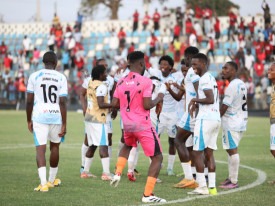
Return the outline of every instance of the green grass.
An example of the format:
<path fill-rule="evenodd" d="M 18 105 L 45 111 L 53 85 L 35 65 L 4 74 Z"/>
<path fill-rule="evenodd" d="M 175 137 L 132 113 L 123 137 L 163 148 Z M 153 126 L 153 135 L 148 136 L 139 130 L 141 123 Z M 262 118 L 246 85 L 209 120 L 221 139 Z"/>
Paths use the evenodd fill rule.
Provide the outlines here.
<path fill-rule="evenodd" d="M 66 141 L 61 145 L 60 152 L 60 159 L 58 176 L 63 181 L 60 187 L 51 189 L 48 193 L 33 192 L 33 188 L 39 184 L 39 181 L 35 159 L 35 149 L 32 135 L 28 132 L 25 114 L 24 112 L 4 111 L 0 111 L 0 172 L 1 176 L 0 183 L 0 205 L 134 205 L 141 204 L 141 198 L 145 184 L 147 171 L 149 163 L 148 158 L 146 158 L 140 150 L 138 169 L 142 174 L 135 183 L 129 182 L 126 176 L 124 175 L 120 184 L 116 189 L 109 186 L 109 182 L 104 182 L 99 179 L 81 179 L 79 174 L 81 145 L 84 137 L 84 129 L 83 118 L 81 114 L 70 112 L 68 114 L 68 123 Z M 249 118 L 248 130 L 245 134 L 241 142 L 239 149 L 241 164 L 256 168 L 264 171 L 267 175 L 267 180 L 271 180 L 275 179 L 275 161 L 272 157 L 269 151 L 269 118 Z M 172 205 L 180 205 L 184 204 L 193 205 L 250 205 L 262 205 L 267 206 L 275 204 L 274 187 L 265 182 L 261 185 L 244 191 L 202 199 L 193 200 L 187 203 L 178 203 Z M 183 199 L 187 197 L 187 190 L 172 188 L 172 185 L 178 182 L 179 178 L 174 176 L 170 177 L 166 176 L 167 157 L 168 145 L 167 135 L 162 135 L 161 140 L 163 146 L 164 156 L 164 169 L 161 170 L 160 177 L 164 182 L 155 186 L 155 194 L 170 201 L 173 200 Z M 251 170 L 240 168 L 239 181 L 240 186 L 244 186 L 257 180 L 257 174 Z M 113 150 L 113 156 L 111 168 L 114 168 L 119 140 L 121 136 L 118 119 L 114 123 Z M 222 181 L 227 175 L 227 165 L 223 164 L 217 163 L 217 184 Z M 97 152 L 91 169 L 99 178 L 103 169 Z M 218 149 L 215 153 L 215 159 L 223 161 L 227 161 L 227 156 L 221 145 L 221 139 L 219 135 L 218 144 Z M 182 172 L 178 158 L 176 158 L 174 169 L 176 173 Z M 49 150 L 47 150 L 47 158 L 49 155 Z M 218 191 L 224 191 L 219 188 Z"/>

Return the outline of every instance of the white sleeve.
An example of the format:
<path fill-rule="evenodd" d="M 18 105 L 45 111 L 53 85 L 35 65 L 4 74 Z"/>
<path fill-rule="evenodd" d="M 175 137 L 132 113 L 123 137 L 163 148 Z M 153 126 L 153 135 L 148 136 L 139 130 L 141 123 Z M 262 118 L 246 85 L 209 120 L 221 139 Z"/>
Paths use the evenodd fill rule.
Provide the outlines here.
<path fill-rule="evenodd" d="M 68 91 L 67 80 L 65 76 L 62 76 L 62 80 L 61 87 L 59 94 L 59 97 L 67 96 L 68 95 Z"/>
<path fill-rule="evenodd" d="M 85 78 L 82 84 L 82 87 L 86 89 L 88 88 L 89 80 L 88 78 Z"/>
<path fill-rule="evenodd" d="M 162 82 L 159 90 L 158 93 L 162 93 L 165 94 L 167 90 L 166 85 L 163 83 Z"/>
<path fill-rule="evenodd" d="M 98 87 L 96 90 L 96 94 L 97 98 L 99 96 L 106 96 L 108 92 L 107 86 L 104 84 L 102 84 L 99 86 Z"/>
<path fill-rule="evenodd" d="M 212 89 L 213 91 L 214 87 L 213 89 L 212 86 L 210 78 L 201 78 L 200 80 L 200 84 L 199 82 L 201 88 L 203 89 L 201 90 L 208 90 Z"/>
<path fill-rule="evenodd" d="M 194 83 L 200 80 L 200 78 L 197 74 L 193 73 L 195 74 L 190 75 L 191 81 L 193 83 Z"/>
<path fill-rule="evenodd" d="M 29 93 L 34 93 L 34 87 L 33 76 L 35 75 L 31 75 L 28 80 L 27 91 Z"/>
<path fill-rule="evenodd" d="M 231 85 L 229 85 L 225 91 L 223 102 L 223 104 L 227 105 L 228 106 L 232 105 L 234 98 L 235 91 L 234 88 L 233 89 Z"/>

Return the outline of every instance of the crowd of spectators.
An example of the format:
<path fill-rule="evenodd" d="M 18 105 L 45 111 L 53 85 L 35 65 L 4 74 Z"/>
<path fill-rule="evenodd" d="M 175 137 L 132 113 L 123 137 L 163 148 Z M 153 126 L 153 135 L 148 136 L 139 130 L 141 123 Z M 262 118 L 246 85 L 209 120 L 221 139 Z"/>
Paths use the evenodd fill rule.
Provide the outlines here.
<path fill-rule="evenodd" d="M 133 21 L 132 32 L 141 31 L 147 31 L 151 32 L 150 45 L 145 59 L 147 67 L 151 67 L 158 68 L 159 55 L 168 54 L 174 58 L 176 65 L 180 63 L 185 49 L 189 46 L 194 46 L 202 49 L 205 44 L 207 48 L 205 52 L 209 57 L 211 63 L 215 63 L 217 54 L 216 51 L 221 48 L 224 43 L 221 38 L 222 34 L 220 22 L 219 18 L 210 6 L 201 7 L 197 4 L 193 9 L 188 3 L 183 11 L 181 7 L 173 8 L 164 7 L 161 13 L 156 8 L 153 14 L 146 12 L 141 15 L 136 9 L 132 17 Z M 246 83 L 248 88 L 249 108 L 266 109 L 270 86 L 266 73 L 269 62 L 274 61 L 275 47 L 275 24 L 272 20 L 268 4 L 264 1 L 262 5 L 264 21 L 264 29 L 258 26 L 253 15 L 249 21 L 238 14 L 238 10 L 232 7 L 228 9 L 228 14 L 227 42 L 233 42 L 237 44 L 235 49 L 228 49 L 224 55 L 229 57 L 237 63 L 239 67 L 239 75 Z M 86 56 L 82 42 L 82 34 L 81 32 L 83 17 L 78 11 L 77 20 L 73 26 L 67 24 L 65 28 L 61 25 L 59 17 L 55 13 L 52 22 L 47 41 L 48 49 L 56 52 L 59 59 L 59 64 L 57 69 L 62 72 L 67 76 L 69 83 L 70 103 L 75 103 L 79 100 L 77 98 L 84 76 L 88 74 Z M 34 45 L 30 38 L 26 35 L 22 42 L 22 49 L 16 51 L 13 56 L 4 41 L 0 46 L 0 103 L 9 103 L 24 102 L 27 78 L 31 72 L 36 71 L 41 61 L 41 55 L 39 50 L 32 45 Z M 110 28 L 110 49 L 105 53 L 103 57 L 109 59 L 110 72 L 113 76 L 116 70 L 127 65 L 126 58 L 128 53 L 135 50 L 137 46 L 132 42 L 127 45 L 126 40 L 128 32 L 122 28 Z M 169 44 L 164 44 L 158 37 L 156 33 L 161 31 L 162 36 L 170 36 L 172 40 Z M 220 93 L 222 95 L 227 84 L 218 75 L 217 77 Z M 96 55 L 92 63 L 96 62 Z M 113 52 L 115 55 L 108 55 Z"/>

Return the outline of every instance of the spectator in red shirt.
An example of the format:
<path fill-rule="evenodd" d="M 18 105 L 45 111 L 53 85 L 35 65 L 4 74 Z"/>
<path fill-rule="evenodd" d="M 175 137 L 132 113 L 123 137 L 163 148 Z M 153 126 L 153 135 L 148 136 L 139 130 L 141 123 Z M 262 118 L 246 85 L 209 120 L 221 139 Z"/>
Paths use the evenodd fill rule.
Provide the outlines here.
<path fill-rule="evenodd" d="M 244 37 L 245 36 L 245 32 L 247 27 L 246 27 L 244 18 L 242 16 L 240 19 L 239 30 L 242 34 L 243 32 Z"/>
<path fill-rule="evenodd" d="M 195 7 L 195 20 L 197 20 L 200 24 L 202 27 L 202 21 L 203 13 L 203 9 L 197 4 Z"/>
<path fill-rule="evenodd" d="M 68 24 L 67 23 L 66 30 L 66 34 L 68 32 L 72 32 L 72 29 L 70 25 Z"/>
<path fill-rule="evenodd" d="M 160 16 L 161 18 L 160 14 L 159 14 L 157 9 L 155 9 L 155 13 L 153 15 L 154 29 L 155 31 L 159 30 L 159 26 Z"/>
<path fill-rule="evenodd" d="M 185 23 L 185 31 L 188 38 L 191 33 L 193 29 L 193 25 L 191 20 L 192 19 L 188 18 Z"/>
<path fill-rule="evenodd" d="M 158 39 L 154 34 L 152 31 L 151 35 L 150 48 L 152 48 L 156 50 Z"/>
<path fill-rule="evenodd" d="M 146 10 L 145 15 L 143 19 L 143 24 L 142 22 L 143 26 L 143 30 L 147 30 L 146 29 L 149 23 L 149 21 L 151 17 L 149 16 L 147 11 Z"/>
<path fill-rule="evenodd" d="M 260 77 L 263 75 L 264 71 L 264 65 L 258 58 L 255 64 L 254 63 L 254 68 L 255 72 L 259 78 Z"/>
<path fill-rule="evenodd" d="M 207 56 L 209 56 L 210 52 L 213 58 L 213 61 L 215 61 L 215 57 L 214 53 L 215 45 L 214 41 L 212 37 L 211 36 L 208 43 L 208 47 Z"/>
<path fill-rule="evenodd" d="M 258 24 L 255 22 L 255 18 L 253 17 L 252 16 L 252 20 L 248 25 L 249 30 L 251 34 L 252 39 L 254 36 L 255 26 Z"/>
<path fill-rule="evenodd" d="M 131 45 L 128 49 L 128 54 L 134 51 L 135 51 L 135 46 L 134 42 L 131 42 Z"/>
<path fill-rule="evenodd" d="M 177 23 L 174 28 L 174 35 L 173 39 L 179 38 L 181 31 L 181 27 L 179 23 Z"/>
<path fill-rule="evenodd" d="M 228 15 L 229 17 L 229 21 L 228 36 L 228 40 L 229 42 L 231 35 L 232 37 L 232 39 L 235 32 L 235 23 L 237 22 L 237 18 L 236 14 L 232 11 L 230 10 Z"/>
<path fill-rule="evenodd" d="M 9 58 L 8 53 L 6 53 L 3 61 L 4 65 L 4 68 L 5 72 L 6 70 L 10 71 L 11 69 L 12 59 Z"/>
<path fill-rule="evenodd" d="M 133 15 L 133 32 L 137 30 L 138 28 L 138 26 L 139 14 L 137 10 L 135 10 L 135 13 Z"/>
<path fill-rule="evenodd" d="M 214 27 L 215 37 L 218 47 L 219 47 L 219 43 L 220 33 L 220 21 L 218 17 L 216 15 Z"/>
<path fill-rule="evenodd" d="M 118 36 L 117 34 L 119 41 L 119 46 L 120 48 L 124 46 L 125 44 L 126 33 L 124 32 L 123 27 L 121 27 L 119 33 L 118 31 Z"/>
<path fill-rule="evenodd" d="M 263 62 L 266 58 L 266 54 L 263 46 L 260 51 L 261 52 L 257 54 L 257 59 L 261 62 Z"/>
<path fill-rule="evenodd" d="M 6 46 L 4 41 L 3 40 L 0 46 L 0 72 L 2 70 L 3 62 L 5 56 L 8 50 L 7 46 Z"/>
<path fill-rule="evenodd" d="M 265 42 L 265 52 L 266 58 L 264 59 L 268 62 L 270 62 L 271 55 L 273 54 L 273 47 L 267 39 Z"/>

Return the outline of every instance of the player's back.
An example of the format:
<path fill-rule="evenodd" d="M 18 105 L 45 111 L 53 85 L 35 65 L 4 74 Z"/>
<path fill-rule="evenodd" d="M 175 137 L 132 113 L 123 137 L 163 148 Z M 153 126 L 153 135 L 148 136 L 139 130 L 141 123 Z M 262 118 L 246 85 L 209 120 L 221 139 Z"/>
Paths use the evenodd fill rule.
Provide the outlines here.
<path fill-rule="evenodd" d="M 223 119 L 223 125 L 229 129 L 235 131 L 245 131 L 246 129 L 247 119 L 248 115 L 247 108 L 247 89 L 245 84 L 242 80 L 238 79 L 235 79 L 230 82 L 225 92 L 225 96 L 223 101 L 223 105 L 224 104 L 228 105 L 228 108 L 223 116 L 222 121 Z"/>
<path fill-rule="evenodd" d="M 145 130 L 151 127 L 150 110 L 145 110 L 143 104 L 143 97 L 150 97 L 151 99 L 152 93 L 152 88 L 153 88 L 151 80 L 138 74 L 139 73 L 130 72 L 127 76 L 123 78 L 118 82 L 117 87 L 114 94 L 114 97 L 119 99 L 120 103 L 120 111 L 122 119 L 125 132 L 137 132 Z"/>
<path fill-rule="evenodd" d="M 30 76 L 27 89 L 29 93 L 34 93 L 34 102 L 33 117 L 33 121 L 46 124 L 61 124 L 61 117 L 59 103 L 59 97 L 66 96 L 68 90 L 66 77 L 62 74 L 54 70 L 43 69 L 34 73 Z"/>

